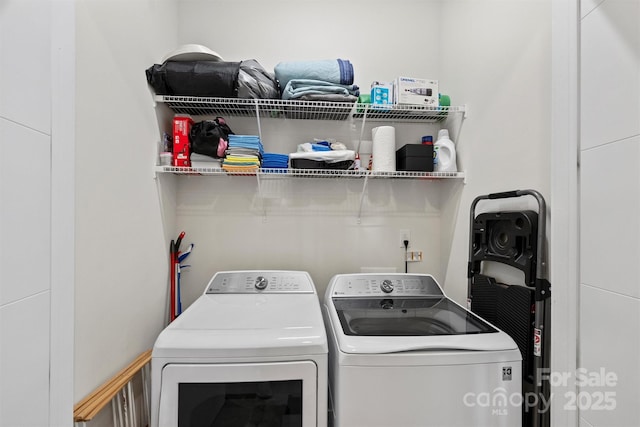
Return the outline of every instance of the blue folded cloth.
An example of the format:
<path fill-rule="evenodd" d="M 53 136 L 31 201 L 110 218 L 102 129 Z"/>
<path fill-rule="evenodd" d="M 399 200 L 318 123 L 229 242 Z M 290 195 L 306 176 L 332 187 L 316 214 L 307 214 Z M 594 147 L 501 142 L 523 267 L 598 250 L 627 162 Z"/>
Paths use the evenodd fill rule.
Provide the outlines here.
<path fill-rule="evenodd" d="M 287 168 L 288 166 L 289 156 L 285 154 L 273 153 L 264 153 L 263 157 L 262 166 L 264 168 Z"/>
<path fill-rule="evenodd" d="M 328 60 L 292 61 L 279 62 L 274 68 L 276 79 L 279 81 L 281 88 L 285 88 L 289 81 L 295 79 L 302 79 L 319 80 L 341 85 L 351 85 L 354 81 L 354 74 L 353 67 L 349 60 L 335 59 Z"/>
<path fill-rule="evenodd" d="M 238 141 L 260 141 L 260 139 L 258 135 L 248 135 L 230 134 L 229 136 L 229 140 Z"/>
<path fill-rule="evenodd" d="M 344 85 L 336 84 L 324 81 L 304 79 L 295 79 L 288 82 L 283 91 L 282 100 L 295 99 L 308 95 L 337 94 L 346 96 L 350 95 L 359 96 L 359 87 L 356 85 Z"/>
<path fill-rule="evenodd" d="M 257 146 L 261 144 L 261 142 L 258 136 L 248 135 L 229 135 L 229 145 L 252 145 Z"/>
<path fill-rule="evenodd" d="M 321 144 L 311 144 L 313 152 L 314 151 L 331 151 L 331 149 L 329 146 Z"/>
<path fill-rule="evenodd" d="M 229 142 L 228 144 L 227 153 L 241 152 L 254 151 L 262 155 L 264 152 L 263 146 L 260 139 L 258 135 L 237 135 L 233 134 L 229 136 Z"/>
<path fill-rule="evenodd" d="M 283 160 L 287 161 L 289 156 L 286 154 L 275 153 L 265 152 L 264 154 L 264 158 L 267 159 L 278 161 L 279 160 Z"/>

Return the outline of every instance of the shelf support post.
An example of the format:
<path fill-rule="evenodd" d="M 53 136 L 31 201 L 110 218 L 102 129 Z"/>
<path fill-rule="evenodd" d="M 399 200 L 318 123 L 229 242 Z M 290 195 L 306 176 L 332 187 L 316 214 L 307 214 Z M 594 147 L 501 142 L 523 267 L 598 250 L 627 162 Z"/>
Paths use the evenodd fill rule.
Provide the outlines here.
<path fill-rule="evenodd" d="M 357 147 L 356 148 L 356 153 L 359 154 L 361 143 L 363 139 L 364 130 L 366 121 L 366 116 L 368 111 L 368 107 L 369 106 L 365 105 L 363 107 L 364 111 L 361 126 L 360 135 Z"/>
<path fill-rule="evenodd" d="M 266 210 L 265 199 L 263 196 L 262 192 L 260 175 L 261 175 L 259 171 L 256 172 L 258 195 L 260 199 L 262 210 L 263 222 L 266 222 Z"/>
<path fill-rule="evenodd" d="M 357 223 L 361 225 L 361 217 L 363 204 L 368 182 L 369 177 L 369 173 L 366 173 L 360 198 L 359 211 L 358 209 Z"/>
<path fill-rule="evenodd" d="M 261 124 L 260 117 L 260 113 L 259 104 L 257 99 L 254 99 L 255 109 L 257 123 L 258 133 L 260 140 L 261 142 L 262 140 Z"/>

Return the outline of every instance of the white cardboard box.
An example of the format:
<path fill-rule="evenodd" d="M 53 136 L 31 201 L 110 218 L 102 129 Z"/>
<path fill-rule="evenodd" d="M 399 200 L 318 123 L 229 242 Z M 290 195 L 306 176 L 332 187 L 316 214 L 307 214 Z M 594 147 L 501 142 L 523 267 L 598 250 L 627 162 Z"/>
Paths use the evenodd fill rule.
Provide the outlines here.
<path fill-rule="evenodd" d="M 427 106 L 437 108 L 439 104 L 438 95 L 439 95 L 438 80 L 432 80 L 407 77 L 400 77 L 394 79 L 394 88 L 393 92 L 395 104 L 406 104 Z"/>

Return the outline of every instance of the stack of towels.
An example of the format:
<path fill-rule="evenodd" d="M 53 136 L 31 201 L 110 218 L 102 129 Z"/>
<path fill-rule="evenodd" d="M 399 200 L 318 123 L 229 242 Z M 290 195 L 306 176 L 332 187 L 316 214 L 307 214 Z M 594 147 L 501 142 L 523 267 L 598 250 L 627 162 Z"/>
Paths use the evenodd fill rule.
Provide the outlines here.
<path fill-rule="evenodd" d="M 299 144 L 297 152 L 289 154 L 291 168 L 296 169 L 353 169 L 355 162 L 355 151 L 346 149 L 346 146 L 342 143 L 315 139 L 314 142 L 310 142 Z"/>
<path fill-rule="evenodd" d="M 331 60 L 297 61 L 279 62 L 274 69 L 275 75 L 282 89 L 282 100 L 306 100 L 336 102 L 356 102 L 359 95 L 359 88 L 354 83 L 354 74 L 353 67 L 349 60 L 335 59 Z"/>
<path fill-rule="evenodd" d="M 263 147 L 258 135 L 235 135 L 233 134 L 229 136 L 229 142 L 225 157 L 222 163 L 222 167 L 225 171 L 232 172 L 255 172 L 260 168 L 262 157 L 264 153 Z"/>
<path fill-rule="evenodd" d="M 264 153 L 262 163 L 262 168 L 275 169 L 288 169 L 289 156 L 285 154 L 271 153 Z"/>

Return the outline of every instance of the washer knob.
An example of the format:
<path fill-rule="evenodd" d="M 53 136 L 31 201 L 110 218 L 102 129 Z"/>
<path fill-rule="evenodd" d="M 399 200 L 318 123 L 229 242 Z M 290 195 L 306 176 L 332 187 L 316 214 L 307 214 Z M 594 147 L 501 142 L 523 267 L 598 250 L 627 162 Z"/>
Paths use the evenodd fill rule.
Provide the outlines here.
<path fill-rule="evenodd" d="M 380 286 L 381 290 L 386 293 L 390 293 L 393 291 L 394 287 L 391 281 L 387 279 L 385 279 Z"/>
<path fill-rule="evenodd" d="M 380 307 L 385 310 L 392 309 L 394 308 L 394 304 L 392 299 L 383 299 L 380 303 Z"/>
<path fill-rule="evenodd" d="M 262 276 L 258 276 L 255 281 L 255 288 L 259 290 L 263 290 L 267 287 L 268 283 L 268 279 Z"/>

